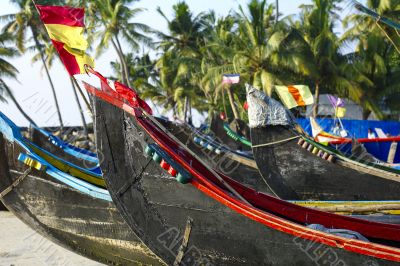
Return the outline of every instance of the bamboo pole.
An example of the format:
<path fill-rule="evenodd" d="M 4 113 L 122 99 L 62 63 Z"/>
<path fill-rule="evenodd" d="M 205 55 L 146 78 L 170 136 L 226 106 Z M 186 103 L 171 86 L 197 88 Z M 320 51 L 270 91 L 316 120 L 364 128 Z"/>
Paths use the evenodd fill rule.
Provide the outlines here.
<path fill-rule="evenodd" d="M 373 212 L 377 212 L 393 210 L 400 210 L 400 204 L 373 204 L 366 206 L 355 206 L 350 204 L 349 205 L 345 205 L 323 206 L 313 206 L 307 205 L 307 207 L 327 212 L 339 212 L 354 213 Z"/>

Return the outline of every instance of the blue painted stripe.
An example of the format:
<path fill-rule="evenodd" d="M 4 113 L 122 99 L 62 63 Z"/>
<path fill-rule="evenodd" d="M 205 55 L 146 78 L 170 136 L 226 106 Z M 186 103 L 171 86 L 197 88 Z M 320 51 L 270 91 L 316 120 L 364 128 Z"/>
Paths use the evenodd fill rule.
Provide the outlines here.
<path fill-rule="evenodd" d="M 46 173 L 61 182 L 83 193 L 91 196 L 95 198 L 102 199 L 108 201 L 112 201 L 111 197 L 109 193 L 106 189 L 102 189 L 87 182 L 74 177 L 63 172 L 59 170 L 37 155 L 33 154 L 21 154 L 20 158 L 25 158 L 27 157 L 37 161 L 46 167 Z"/>
<path fill-rule="evenodd" d="M 33 125 L 31 126 L 33 127 L 45 136 L 48 137 L 51 142 L 55 145 L 59 147 L 69 154 L 78 158 L 86 160 L 92 162 L 97 163 L 98 161 L 97 154 L 91 152 L 91 151 L 79 148 L 72 145 L 66 142 L 44 130 L 40 128 Z"/>
<path fill-rule="evenodd" d="M 26 144 L 23 137 L 20 132 L 20 129 L 9 119 L 2 113 L 0 111 L 0 131 L 8 140 L 17 144 L 22 148 L 23 148 L 29 157 L 36 160 L 42 164 L 46 166 L 46 173 L 54 178 L 67 185 L 85 194 L 92 196 L 92 197 L 108 201 L 112 201 L 111 197 L 109 193 L 106 189 L 100 188 L 70 175 L 61 171 L 53 166 L 45 160 L 32 151 Z"/>

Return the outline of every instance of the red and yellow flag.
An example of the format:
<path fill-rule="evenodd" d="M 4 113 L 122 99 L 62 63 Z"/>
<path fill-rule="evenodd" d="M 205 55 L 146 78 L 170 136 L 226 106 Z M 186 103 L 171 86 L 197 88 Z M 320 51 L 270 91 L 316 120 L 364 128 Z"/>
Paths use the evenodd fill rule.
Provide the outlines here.
<path fill-rule="evenodd" d="M 288 109 L 290 109 L 299 106 L 304 106 L 309 105 L 314 103 L 313 95 L 312 94 L 308 86 L 304 85 L 294 85 L 290 86 L 275 86 L 275 88 L 281 100 Z"/>
<path fill-rule="evenodd" d="M 84 37 L 84 17 L 85 13 L 83 8 L 76 8 L 64 6 L 50 6 L 36 5 L 41 19 L 45 25 L 46 28 L 52 42 L 59 54 L 61 59 L 70 75 L 82 74 L 85 73 L 84 64 L 94 67 L 94 62 L 92 58 L 85 53 L 88 47 L 87 41 Z"/>

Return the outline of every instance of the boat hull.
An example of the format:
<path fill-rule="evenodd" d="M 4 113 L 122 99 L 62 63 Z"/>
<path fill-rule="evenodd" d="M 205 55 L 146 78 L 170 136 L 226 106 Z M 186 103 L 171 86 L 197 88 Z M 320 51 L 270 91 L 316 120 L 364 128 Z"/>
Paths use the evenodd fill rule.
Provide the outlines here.
<path fill-rule="evenodd" d="M 322 200 L 396 200 L 399 198 L 400 184 L 400 176 L 395 174 L 389 173 L 379 170 L 380 176 L 375 175 L 371 167 L 371 172 L 362 165 L 358 165 L 351 162 L 346 162 L 347 166 L 342 165 L 340 160 L 330 162 L 311 152 L 297 144 L 299 139 L 296 139 L 296 133 L 292 132 L 287 126 L 267 126 L 266 127 L 254 128 L 251 129 L 251 137 L 253 145 L 253 153 L 260 172 L 267 181 L 273 191 L 283 199 Z"/>
<path fill-rule="evenodd" d="M 199 136 L 188 127 L 184 125 L 177 125 L 171 122 L 161 120 L 162 125 L 182 143 L 199 157 L 203 161 L 215 170 L 228 176 L 241 183 L 258 191 L 270 194 L 272 193 L 268 185 L 260 174 L 257 168 L 254 160 L 234 153 L 228 150 L 227 148 L 216 142 L 212 143 L 212 148 L 211 150 L 206 147 L 195 142 L 194 139 Z M 219 154 L 214 151 L 217 149 L 221 150 Z M 204 140 L 206 143 L 211 141 Z"/>
<path fill-rule="evenodd" d="M 32 138 L 32 143 L 51 153 L 56 156 L 65 160 L 73 164 L 83 168 L 90 169 L 97 166 L 97 162 L 93 162 L 79 158 L 70 154 L 66 152 L 60 147 L 58 147 L 52 143 L 51 142 L 48 137 L 47 137 L 38 130 L 36 128 L 32 128 L 32 133 L 31 140 Z"/>
<path fill-rule="evenodd" d="M 329 262 L 333 265 L 362 265 L 366 263 L 374 263 L 378 265 L 396 265 L 396 263 L 362 255 L 343 249 L 338 245 L 334 247 L 315 242 L 310 238 L 295 236 L 282 228 L 279 224 L 267 226 L 257 222 L 257 218 L 250 219 L 244 215 L 228 207 L 229 203 L 222 204 L 224 201 L 205 189 L 201 190 L 192 185 L 182 185 L 164 171 L 150 158 L 144 155 L 145 147 L 154 142 L 143 128 L 139 126 L 134 118 L 120 109 L 98 99 L 95 103 L 95 128 L 98 151 L 103 154 L 104 159 L 100 164 L 112 198 L 123 217 L 134 231 L 148 247 L 168 264 L 201 265 L 310 265 L 314 263 Z"/>
<path fill-rule="evenodd" d="M 129 228 L 120 215 L 112 202 L 92 197 L 68 186 L 58 181 L 44 172 L 32 170 L 18 185 L 2 198 L 2 202 L 21 220 L 38 233 L 56 243 L 76 253 L 105 264 L 125 265 L 142 263 L 147 264 L 160 264 L 159 260 L 145 247 Z M 17 146 L 19 145 L 6 141 L 0 133 L 0 158 L 11 158 L 8 160 L 0 160 L 0 191 L 4 191 L 8 187 L 29 168 L 16 161 L 18 154 L 24 151 Z"/>

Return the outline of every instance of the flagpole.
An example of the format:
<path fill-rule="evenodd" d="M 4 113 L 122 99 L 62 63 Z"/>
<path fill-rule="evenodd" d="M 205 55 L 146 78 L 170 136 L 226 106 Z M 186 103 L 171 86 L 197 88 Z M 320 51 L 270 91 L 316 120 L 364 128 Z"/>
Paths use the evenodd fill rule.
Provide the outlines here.
<path fill-rule="evenodd" d="M 36 0 L 32 0 L 32 1 L 34 5 L 36 10 L 37 10 L 38 14 L 40 14 L 38 7 L 37 9 L 37 5 L 35 1 Z"/>
<path fill-rule="evenodd" d="M 223 105 L 226 119 L 229 121 L 230 120 L 226 118 L 228 118 L 227 114 L 228 116 L 227 112 L 225 98 L 225 94 L 224 90 L 221 90 L 222 94 Z"/>
<path fill-rule="evenodd" d="M 85 103 L 86 106 L 92 115 L 93 116 L 92 106 L 91 105 L 86 97 L 83 92 L 81 87 L 74 76 L 71 76 L 72 79 L 75 84 L 76 87 L 77 85 L 77 90 L 78 90 Z"/>
<path fill-rule="evenodd" d="M 73 77 L 70 77 L 71 84 L 73 89 L 74 96 L 78 106 L 78 108 L 80 112 L 82 122 L 84 131 L 84 133 L 87 139 L 89 139 L 88 132 L 87 124 L 86 121 L 82 108 L 81 104 L 80 104 L 78 95 L 76 91 L 76 81 L 74 81 Z"/>

